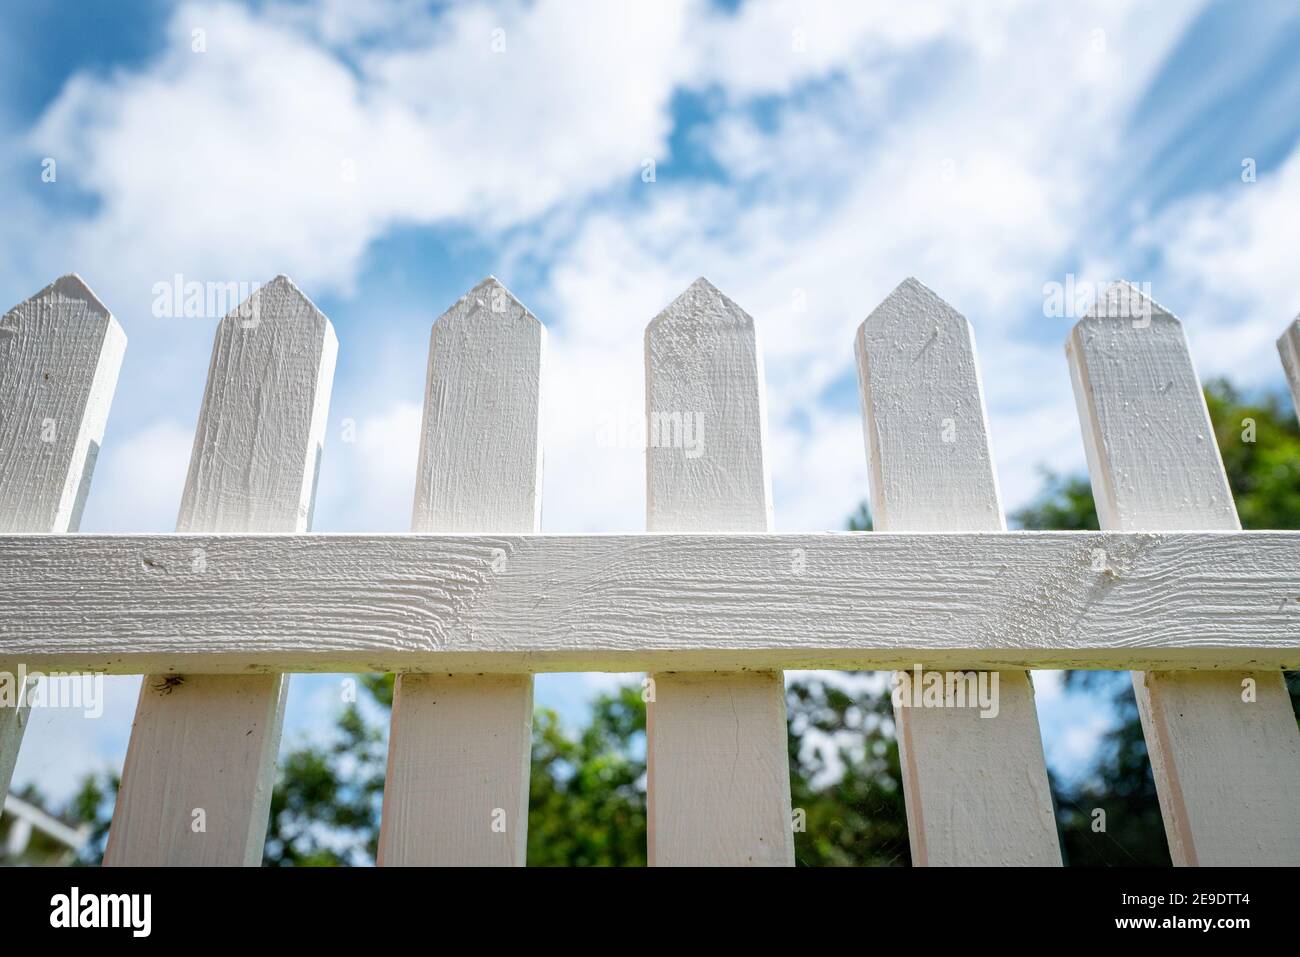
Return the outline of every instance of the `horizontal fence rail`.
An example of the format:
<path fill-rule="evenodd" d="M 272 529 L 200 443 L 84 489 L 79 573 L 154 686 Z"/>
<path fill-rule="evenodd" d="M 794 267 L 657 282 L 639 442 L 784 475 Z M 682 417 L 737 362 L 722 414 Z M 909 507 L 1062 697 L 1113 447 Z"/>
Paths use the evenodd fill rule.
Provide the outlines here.
<path fill-rule="evenodd" d="M 571 536 L 279 535 L 0 536 L 0 662 L 123 673 L 162 672 L 458 671 L 463 672 L 909 668 L 915 663 L 944 668 L 1282 668 L 1300 666 L 1300 532 L 1118 533 L 963 533 L 687 534 Z"/>

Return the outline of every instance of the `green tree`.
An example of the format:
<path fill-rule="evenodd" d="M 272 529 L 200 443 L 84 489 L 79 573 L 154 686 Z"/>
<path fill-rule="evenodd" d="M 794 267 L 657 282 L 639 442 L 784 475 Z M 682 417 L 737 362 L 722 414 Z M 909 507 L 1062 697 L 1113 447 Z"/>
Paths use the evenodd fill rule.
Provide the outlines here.
<path fill-rule="evenodd" d="M 554 711 L 539 708 L 534 718 L 527 857 L 529 866 L 637 866 L 646 864 L 646 834 L 645 749 L 646 709 L 639 686 L 625 686 L 611 693 L 599 695 L 593 705 L 590 722 L 574 738 L 567 735 Z"/>
<path fill-rule="evenodd" d="M 795 847 L 798 866 L 905 866 L 911 863 L 901 775 L 892 704 L 885 674 L 847 673 L 835 682 L 813 676 L 789 683 L 787 690 L 792 805 L 796 816 Z"/>

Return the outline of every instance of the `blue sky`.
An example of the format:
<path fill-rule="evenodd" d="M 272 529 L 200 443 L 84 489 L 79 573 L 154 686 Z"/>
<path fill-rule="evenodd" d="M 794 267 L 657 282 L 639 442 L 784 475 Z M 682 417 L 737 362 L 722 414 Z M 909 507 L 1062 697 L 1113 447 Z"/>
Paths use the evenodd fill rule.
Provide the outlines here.
<path fill-rule="evenodd" d="M 168 531 L 174 525 L 216 319 L 154 317 L 153 285 L 172 279 L 258 283 L 284 271 L 333 319 L 341 344 L 314 522 L 318 531 L 405 531 L 409 518 L 429 324 L 487 272 L 497 274 L 549 327 L 544 530 L 633 532 L 644 528 L 643 451 L 598 444 L 598 410 L 637 417 L 642 405 L 641 335 L 647 322 L 697 275 L 705 275 L 754 315 L 765 348 L 776 525 L 782 531 L 840 528 L 867 488 L 851 342 L 854 328 L 901 279 L 914 274 L 970 318 L 977 336 L 1004 505 L 1022 505 L 1038 488 L 1037 466 L 1082 470 L 1084 457 L 1062 347 L 1073 317 L 1045 315 L 1044 284 L 1142 281 L 1185 322 L 1199 370 L 1255 387 L 1281 386 L 1274 340 L 1300 306 L 1300 151 L 1300 8 L 1289 2 L 926 3 L 613 3 L 217 2 L 16 2 L 0 8 L 0 303 L 17 303 L 65 271 L 78 271 L 115 313 L 131 340 L 82 529 L 89 531 Z M 92 726 L 55 712 L 35 716 L 16 775 L 62 795 L 84 769 L 122 761 L 136 682 L 115 680 L 107 715 Z M 1038 688 L 1048 759 L 1066 772 L 1088 754 L 1108 715 L 1044 675 Z M 285 741 L 326 728 L 340 697 L 337 678 L 295 678 Z M 540 678 L 537 698 L 576 719 L 604 676 Z M 57 180 L 41 180 L 44 159 L 56 160 Z M 356 423 L 356 442 L 341 441 L 347 419 Z"/>

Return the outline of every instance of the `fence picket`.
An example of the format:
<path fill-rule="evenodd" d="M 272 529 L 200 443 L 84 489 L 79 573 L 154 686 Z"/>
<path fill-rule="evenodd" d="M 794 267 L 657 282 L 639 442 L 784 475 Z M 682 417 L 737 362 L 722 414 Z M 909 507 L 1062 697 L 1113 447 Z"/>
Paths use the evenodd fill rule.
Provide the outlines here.
<path fill-rule="evenodd" d="M 0 533 L 77 531 L 126 347 L 126 337 L 111 313 L 76 274 L 65 275 L 0 317 Z M 0 707 L 0 805 L 7 793 L 27 719 L 26 707 Z"/>
<path fill-rule="evenodd" d="M 337 340 L 331 323 L 287 277 L 279 275 L 219 323 L 177 526 L 179 532 L 302 532 L 309 529 L 337 352 Z M 247 676 L 185 675 L 144 677 L 105 855 L 105 865 L 256 865 L 261 863 L 287 684 L 283 674 Z M 199 577 L 208 571 L 206 551 L 200 546 L 193 556 L 188 572 Z"/>
<path fill-rule="evenodd" d="M 1127 531 L 1241 528 L 1184 331 L 1176 318 L 1132 285 L 1115 283 L 1073 329 L 1066 345 L 1101 528 Z M 1133 672 L 1133 680 L 1173 861 L 1179 865 L 1300 864 L 1300 739 L 1280 671 L 1260 672 Z M 1099 575 L 1122 574 L 1105 563 Z"/>
<path fill-rule="evenodd" d="M 761 358 L 751 317 L 701 277 L 649 324 L 646 332 L 647 524 L 649 532 L 772 531 L 770 483 L 764 451 L 766 420 Z M 647 724 L 649 862 L 653 865 L 792 865 L 794 861 L 784 683 L 781 673 L 659 673 L 653 675 Z M 793 576 L 798 558 L 786 555 Z"/>
<path fill-rule="evenodd" d="M 973 331 L 965 318 L 921 283 L 908 278 L 859 327 L 856 346 L 875 529 L 882 532 L 1005 531 L 1005 525 L 992 458 Z M 1027 671 L 998 671 L 996 716 L 987 720 L 978 708 L 894 708 L 913 859 L 914 865 L 1060 865 L 1061 859 L 1033 692 Z"/>
<path fill-rule="evenodd" d="M 1300 417 L 1300 318 L 1293 320 L 1278 340 L 1277 345 L 1293 399 L 1293 405 L 1298 417 Z"/>
<path fill-rule="evenodd" d="M 416 532 L 535 532 L 539 529 L 542 455 L 539 422 L 541 378 L 546 335 L 543 325 L 493 277 L 487 278 L 443 314 L 432 327 L 412 529 Z M 396 677 L 379 851 L 380 865 L 525 865 L 533 683 L 529 674 L 488 676 L 405 674 Z M 503 548 L 489 554 L 490 575 L 509 575 L 511 556 Z"/>

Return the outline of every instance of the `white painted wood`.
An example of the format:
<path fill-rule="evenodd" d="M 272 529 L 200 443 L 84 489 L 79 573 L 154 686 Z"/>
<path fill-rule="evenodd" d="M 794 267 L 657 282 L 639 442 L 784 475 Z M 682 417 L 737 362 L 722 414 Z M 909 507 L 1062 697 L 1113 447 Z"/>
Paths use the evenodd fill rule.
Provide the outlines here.
<path fill-rule="evenodd" d="M 7 794 L 29 715 L 29 709 L 25 706 L 0 708 L 0 796 Z"/>
<path fill-rule="evenodd" d="M 126 336 L 110 312 L 77 275 L 69 273 L 0 317 L 0 533 L 77 531 L 126 346 Z M 27 719 L 27 708 L 0 708 L 0 803 L 7 793 Z"/>
<path fill-rule="evenodd" d="M 1114 284 L 1072 331 L 1067 347 L 1099 516 L 1106 529 L 1236 529 L 1240 526 L 1201 389 L 1179 321 L 1129 284 Z M 1183 672 L 1133 676 L 1173 860 L 1178 865 L 1300 864 L 1300 739 L 1280 674 L 1261 661 L 1257 670 L 1209 677 Z M 1162 631 L 1165 622 L 1149 613 L 1134 618 Z M 1294 617 L 1297 593 L 1278 601 Z M 1243 682 L 1254 682 L 1256 694 L 1243 701 Z"/>
<path fill-rule="evenodd" d="M 792 866 L 794 851 L 789 789 L 788 748 L 784 680 L 780 671 L 748 672 L 661 672 L 655 676 L 655 700 L 648 703 L 650 864 L 654 866 Z"/>
<path fill-rule="evenodd" d="M 1168 533 L 1009 532 L 937 534 L 486 536 L 339 535 L 279 536 L 0 536 L 0 668 L 24 660 L 31 668 L 82 667 L 123 674 L 384 671 L 476 672 L 911 668 L 1016 668 L 1269 669 L 1300 667 L 1300 532 Z M 190 574 L 191 552 L 206 546 L 207 573 Z M 791 575 L 791 557 L 801 550 L 805 572 Z M 1098 552 L 1106 557 L 1106 572 L 1092 570 Z"/>
<path fill-rule="evenodd" d="M 412 527 L 414 532 L 534 532 L 540 527 L 542 466 L 539 421 L 541 379 L 546 337 L 545 327 L 495 277 L 488 277 L 453 305 L 432 325 Z"/>
<path fill-rule="evenodd" d="M 216 332 L 210 369 L 178 522 L 179 532 L 299 532 L 308 531 L 337 352 L 337 340 L 330 322 L 288 278 L 280 275 L 220 322 Z M 179 684 L 155 672 L 143 681 L 104 861 L 105 865 L 258 865 L 261 861 L 287 689 L 286 678 L 274 673 L 240 677 L 210 675 L 186 668 Z M 201 537 L 171 573 L 203 590 L 223 559 L 209 553 Z M 201 626 L 196 620 L 174 621 L 175 634 L 191 638 Z"/>
<path fill-rule="evenodd" d="M 309 529 L 338 347 L 332 324 L 288 277 L 281 275 L 255 291 L 248 306 L 241 306 L 222 320 L 215 334 L 211 365 L 177 524 L 179 532 L 302 532 Z"/>
<path fill-rule="evenodd" d="M 988 436 L 985 407 L 972 330 L 966 319 L 916 279 L 907 279 L 859 327 L 856 344 L 875 529 L 882 531 L 999 531 L 1006 530 Z M 1061 858 L 1032 685 L 1025 670 L 998 673 L 998 712 L 990 719 L 977 708 L 894 708 L 914 865 L 1060 865 Z"/>
<path fill-rule="evenodd" d="M 772 531 L 770 481 L 764 451 L 766 428 L 762 362 L 752 318 L 701 277 L 650 322 L 645 335 L 647 442 L 647 527 L 651 532 Z M 784 684 L 781 673 L 688 675 L 673 670 L 654 674 L 647 709 L 648 860 L 651 866 L 794 865 Z M 720 622 L 715 641 L 738 633 L 729 623 Z"/>
<path fill-rule="evenodd" d="M 104 860 L 104 866 L 256 866 L 261 863 L 288 680 L 281 674 L 221 675 L 186 673 L 178 685 L 157 674 L 143 678 Z"/>
<path fill-rule="evenodd" d="M 380 866 L 523 866 L 526 858 L 533 682 L 530 674 L 482 675 L 406 674 L 400 676 L 401 699 L 395 698 L 379 851 Z"/>
<path fill-rule="evenodd" d="M 647 439 L 647 529 L 652 532 L 763 532 L 772 528 L 770 480 L 763 446 L 766 434 L 765 388 L 760 352 L 751 316 L 701 277 L 648 324 L 645 336 Z"/>
<path fill-rule="evenodd" d="M 1294 819 L 1300 795 L 1296 769 L 1300 764 L 1296 724 L 1280 670 L 1251 672 L 1133 672 L 1133 679 L 1144 731 L 1155 774 L 1173 861 L 1181 866 L 1260 865 L 1294 866 L 1300 859 L 1300 836 Z M 1255 681 L 1253 702 L 1243 701 L 1243 681 Z"/>
<path fill-rule="evenodd" d="M 434 322 L 431 339 L 413 524 L 415 532 L 536 532 L 540 526 L 541 454 L 539 419 L 540 388 L 545 340 L 545 327 L 494 278 L 488 277 Z M 382 865 L 525 865 L 528 789 L 531 754 L 532 676 L 406 675 L 396 677 L 378 861 Z M 496 568 L 503 574 L 509 566 L 503 551 Z"/>
<path fill-rule="evenodd" d="M 0 533 L 76 531 L 102 439 L 126 344 L 126 337 L 111 313 L 77 275 L 69 273 L 0 317 Z"/>
<path fill-rule="evenodd" d="M 1279 339 L 1277 344 L 1293 399 L 1293 404 L 1298 417 L 1300 414 L 1300 317 L 1291 322 L 1287 329 Z"/>

